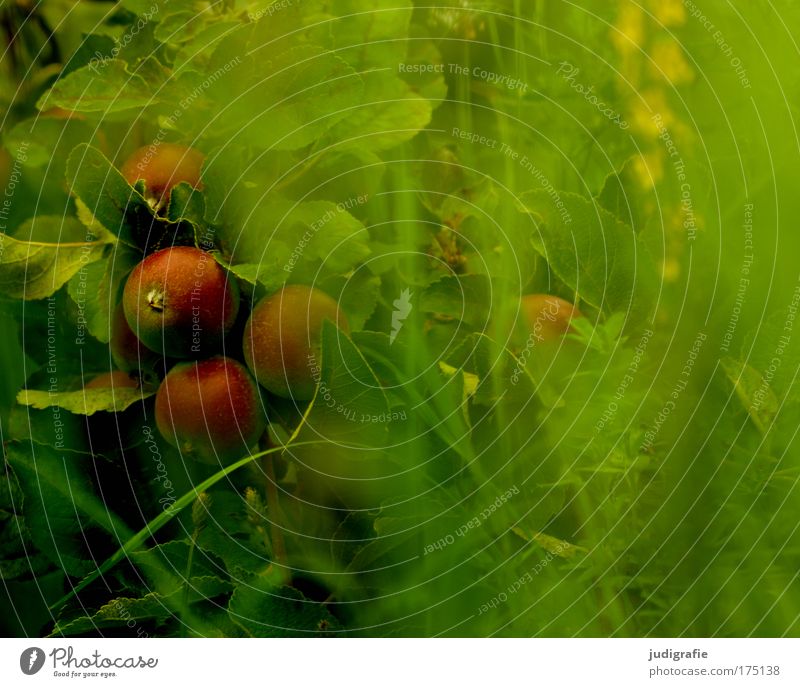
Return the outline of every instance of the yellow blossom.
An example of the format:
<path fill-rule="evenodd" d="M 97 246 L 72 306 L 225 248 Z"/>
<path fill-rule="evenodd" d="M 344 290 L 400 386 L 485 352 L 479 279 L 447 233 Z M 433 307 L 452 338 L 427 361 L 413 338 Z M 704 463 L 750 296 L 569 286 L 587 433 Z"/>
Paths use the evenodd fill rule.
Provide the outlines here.
<path fill-rule="evenodd" d="M 628 4 L 623 6 L 618 16 L 615 29 L 611 29 L 611 39 L 618 52 L 624 55 L 633 51 L 644 43 L 644 26 L 642 9 L 637 4 Z"/>
<path fill-rule="evenodd" d="M 632 162 L 634 171 L 634 175 L 644 190 L 653 187 L 663 179 L 663 154 L 659 148 L 655 150 L 647 152 L 633 158 Z"/>
<path fill-rule="evenodd" d="M 667 27 L 678 26 L 684 24 L 686 19 L 686 14 L 685 7 L 682 0 L 651 0 L 649 4 L 657 21 L 663 26 Z"/>
<path fill-rule="evenodd" d="M 672 39 L 666 38 L 655 42 L 650 51 L 650 57 L 652 61 L 650 65 L 651 72 L 656 79 L 665 78 L 673 85 L 681 85 L 689 82 L 694 78 L 694 73 L 685 58 L 680 45 Z"/>

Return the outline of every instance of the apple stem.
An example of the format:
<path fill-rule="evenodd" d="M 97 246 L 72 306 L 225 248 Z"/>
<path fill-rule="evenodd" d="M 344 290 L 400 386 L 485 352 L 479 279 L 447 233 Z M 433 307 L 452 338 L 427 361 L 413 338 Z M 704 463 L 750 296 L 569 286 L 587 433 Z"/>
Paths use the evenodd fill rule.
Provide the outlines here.
<path fill-rule="evenodd" d="M 154 289 L 147 294 L 147 302 L 149 307 L 154 310 L 161 313 L 164 309 L 164 295 L 163 291 L 158 290 Z"/>

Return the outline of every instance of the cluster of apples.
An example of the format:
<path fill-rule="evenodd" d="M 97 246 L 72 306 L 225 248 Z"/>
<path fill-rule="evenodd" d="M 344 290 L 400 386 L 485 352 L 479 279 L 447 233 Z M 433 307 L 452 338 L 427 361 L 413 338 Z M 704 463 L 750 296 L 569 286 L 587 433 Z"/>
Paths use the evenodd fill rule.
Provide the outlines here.
<path fill-rule="evenodd" d="M 155 402 L 156 425 L 165 439 L 185 453 L 202 460 L 216 461 L 242 456 L 258 442 L 266 427 L 266 414 L 257 383 L 272 394 L 297 401 L 310 400 L 315 390 L 312 361 L 318 359 L 322 324 L 326 318 L 347 332 L 347 319 L 332 298 L 320 290 L 305 285 L 290 285 L 257 301 L 248 314 L 239 311 L 248 306 L 234 277 L 207 251 L 195 246 L 174 246 L 156 251 L 143 259 L 127 277 L 121 300 L 112 316 L 110 349 L 117 370 L 93 386 L 130 385 L 157 375 L 160 380 Z M 201 189 L 202 154 L 190 148 L 169 144 L 137 150 L 122 167 L 122 173 L 131 184 L 144 182 L 146 196 L 157 207 L 167 204 L 171 188 L 183 181 Z M 234 324 L 248 316 L 243 331 Z"/>

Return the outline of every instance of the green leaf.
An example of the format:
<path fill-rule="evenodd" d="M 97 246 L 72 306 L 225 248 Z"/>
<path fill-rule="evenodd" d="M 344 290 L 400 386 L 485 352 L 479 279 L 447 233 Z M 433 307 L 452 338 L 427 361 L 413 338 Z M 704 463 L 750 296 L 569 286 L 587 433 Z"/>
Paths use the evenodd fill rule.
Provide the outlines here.
<path fill-rule="evenodd" d="M 326 201 L 312 201 L 293 208 L 286 221 L 289 225 L 296 223 L 308 228 L 310 238 L 303 250 L 303 256 L 306 260 L 323 261 L 327 269 L 335 273 L 343 273 L 358 265 L 369 256 L 368 234 L 362 223 L 339 205 Z M 284 241 L 288 243 L 288 236 Z"/>
<path fill-rule="evenodd" d="M 85 144 L 76 147 L 70 155 L 67 165 L 67 183 L 73 193 L 82 200 L 92 215 L 104 228 L 121 237 L 125 235 L 127 226 L 126 215 L 138 205 L 143 209 L 148 205 L 143 196 L 136 192 L 100 150 Z M 150 215 L 149 206 L 146 212 Z"/>
<path fill-rule="evenodd" d="M 326 320 L 323 324 L 321 340 L 321 363 L 317 357 L 309 357 L 308 364 L 318 385 L 314 396 L 292 436 L 307 445 L 306 439 L 324 438 L 328 443 L 324 452 L 309 445 L 289 449 L 286 454 L 319 484 L 332 491 L 347 503 L 354 503 L 367 508 L 375 507 L 385 496 L 384 491 L 396 489 L 396 482 L 402 482 L 403 474 L 390 462 L 386 446 L 389 440 L 389 428 L 392 423 L 404 420 L 390 412 L 388 400 L 376 376 L 352 341 L 331 322 Z"/>
<path fill-rule="evenodd" d="M 129 622 L 138 623 L 151 620 L 161 621 L 173 616 L 170 608 L 161 594 L 151 592 L 140 598 L 133 598 L 119 597 L 111 600 L 92 614 L 68 620 L 61 619 L 57 621 L 49 637 L 72 636 L 93 632 L 103 628 L 123 626 Z"/>
<path fill-rule="evenodd" d="M 389 410 L 387 398 L 374 372 L 350 338 L 329 321 L 324 321 L 321 339 L 321 360 L 310 360 L 309 364 L 320 381 L 310 408 L 306 415 L 305 429 L 314 434 L 322 436 L 341 446 L 348 442 L 360 447 L 379 447 L 387 440 L 386 423 L 374 422 L 372 418 L 384 416 Z"/>
<path fill-rule="evenodd" d="M 764 434 L 769 430 L 777 414 L 779 407 L 779 402 L 771 388 L 764 380 L 760 372 L 746 364 L 730 356 L 725 356 L 720 359 L 720 364 L 728 380 L 732 385 L 737 397 L 759 431 Z"/>
<path fill-rule="evenodd" d="M 420 295 L 420 307 L 422 311 L 454 318 L 482 331 L 487 327 L 492 306 L 493 288 L 491 279 L 484 275 L 468 274 L 459 276 L 445 276 L 428 286 Z"/>
<path fill-rule="evenodd" d="M 404 62 L 408 43 L 408 32 L 413 6 L 398 6 L 397 0 L 373 0 L 367 6 L 361 0 L 338 0 L 331 6 L 339 16 L 332 31 L 336 53 L 360 71 L 389 67 L 396 69 L 398 64 Z"/>
<path fill-rule="evenodd" d="M 83 575 L 94 568 L 97 551 L 88 548 L 90 541 L 96 540 L 91 531 L 98 529 L 105 531 L 112 541 L 123 540 L 131 535 L 127 527 L 95 494 L 89 479 L 82 469 L 81 458 L 64 454 L 39 444 L 11 444 L 6 447 L 8 461 L 15 473 L 23 490 L 25 518 L 33 540 L 39 549 L 70 576 Z"/>
<path fill-rule="evenodd" d="M 68 285 L 68 293 L 78 307 L 78 317 L 84 317 L 89 333 L 101 342 L 108 343 L 110 339 L 111 329 L 110 321 L 118 292 L 124 279 L 138 261 L 133 251 L 117 250 L 109 257 L 81 268 L 77 274 L 73 276 Z"/>
<path fill-rule="evenodd" d="M 320 287 L 336 301 L 347 317 L 351 332 L 361 331 L 375 309 L 380 297 L 381 280 L 379 276 L 373 275 L 368 269 L 362 268 L 347 276 L 335 276 L 321 282 Z"/>
<path fill-rule="evenodd" d="M 256 513 L 250 512 L 246 503 L 239 494 L 228 492 L 214 492 L 211 496 L 206 519 L 206 524 L 198 534 L 197 543 L 201 550 L 195 554 L 198 559 L 206 552 L 219 558 L 224 564 L 229 574 L 237 580 L 245 576 L 262 573 L 270 565 L 271 551 L 268 547 L 267 531 L 270 523 L 262 521 Z M 251 519 L 256 519 L 256 524 L 251 523 Z"/>
<path fill-rule="evenodd" d="M 92 614 L 78 617 L 71 620 L 61 619 L 57 622 L 49 636 L 73 636 L 93 632 L 103 628 L 127 626 L 133 630 L 131 623 L 153 621 L 160 622 L 176 616 L 176 610 L 183 602 L 184 588 L 180 587 L 167 594 L 160 592 L 150 592 L 139 598 L 120 597 L 113 599 Z M 206 600 L 227 592 L 232 588 L 231 584 L 215 577 L 195 577 L 191 579 L 186 600 L 190 603 Z"/>
<path fill-rule="evenodd" d="M 187 588 L 201 598 L 211 598 L 231 590 L 231 584 L 220 578 L 221 571 L 218 566 L 210 564 L 208 559 L 193 552 L 191 543 L 183 540 L 173 540 L 148 549 L 131 553 L 129 558 L 146 576 L 157 592 L 164 597 Z"/>
<path fill-rule="evenodd" d="M 172 222 L 188 221 L 197 228 L 205 226 L 204 216 L 205 212 L 205 204 L 203 193 L 184 181 L 174 186 L 170 193 L 169 204 L 167 210 L 167 219 Z"/>
<path fill-rule="evenodd" d="M 73 150 L 67 162 L 67 184 L 83 205 L 83 213 L 79 202 L 79 218 L 92 229 L 98 223 L 131 247 L 139 249 L 145 245 L 157 245 L 166 238 L 169 245 L 175 244 L 179 227 L 156 215 L 141 193 L 132 187 L 101 151 L 83 143 Z"/>
<path fill-rule="evenodd" d="M 425 529 L 428 523 L 435 523 L 437 527 L 448 533 L 454 531 L 463 520 L 453 508 L 451 504 L 444 504 L 435 499 L 427 497 L 418 497 L 399 504 L 384 503 L 373 523 L 374 536 L 365 543 L 350 559 L 347 566 L 347 571 L 362 573 L 379 572 L 387 566 L 391 566 L 393 560 L 408 558 L 408 552 L 401 549 L 410 545 L 416 546 L 420 540 L 426 541 Z M 422 554 L 425 544 L 422 544 L 414 553 Z M 437 541 L 434 536 L 430 541 Z"/>
<path fill-rule="evenodd" d="M 635 164 L 635 158 L 628 159 L 618 172 L 613 172 L 606 177 L 603 187 L 597 198 L 598 203 L 638 233 L 646 226 L 648 218 L 657 206 L 657 200 L 653 191 L 642 186 L 641 174 L 637 170 Z"/>
<path fill-rule="evenodd" d="M 228 34 L 244 28 L 240 22 L 216 20 L 203 28 L 188 40 L 182 43 L 174 61 L 174 72 L 179 75 L 183 70 L 194 69 L 204 73 L 209 73 L 207 68 L 210 55 L 217 46 Z"/>
<path fill-rule="evenodd" d="M 194 488 L 175 501 L 169 509 L 163 511 L 132 536 L 128 536 L 124 544 L 100 565 L 95 568 L 77 584 L 73 586 L 70 592 L 50 606 L 51 610 L 56 610 L 61 608 L 72 598 L 90 585 L 120 562 L 140 550 L 144 543 L 152 537 L 174 518 L 184 509 L 195 502 L 198 494 L 203 493 L 222 480 L 243 467 L 252 463 L 262 457 L 287 450 L 288 447 L 277 447 L 262 452 L 247 456 L 217 472 L 203 481 Z M 325 442 L 319 441 L 305 442 L 315 444 L 320 444 Z M 292 447 L 300 446 L 299 442 L 292 444 Z"/>
<path fill-rule="evenodd" d="M 56 107 L 79 112 L 97 112 L 106 115 L 127 110 L 144 108 L 154 103 L 154 97 L 151 87 L 141 76 L 131 73 L 126 62 L 116 59 L 111 59 L 96 65 L 83 67 L 72 72 L 56 82 L 38 101 L 37 108 L 41 111 Z"/>
<path fill-rule="evenodd" d="M 113 262 L 113 258 L 107 258 L 83 267 L 73 276 L 68 285 L 68 292 L 72 300 L 78 307 L 78 323 L 81 327 L 85 325 L 91 335 L 106 344 L 110 338 L 110 325 L 108 294 L 101 294 L 101 286 L 105 280 L 107 270 Z"/>
<path fill-rule="evenodd" d="M 41 114 L 36 117 L 24 120 L 13 127 L 4 138 L 5 147 L 11 151 L 25 149 L 25 159 L 20 159 L 20 163 L 27 167 L 42 167 L 49 164 L 48 175 L 63 170 L 64 162 L 70 151 L 77 144 L 93 138 L 95 127 L 74 117 L 65 120 L 51 117 Z"/>
<path fill-rule="evenodd" d="M 442 55 L 437 47 L 437 42 L 433 40 L 417 40 L 411 40 L 406 63 L 416 65 L 434 65 L 434 70 L 421 70 L 416 73 L 404 73 L 403 78 L 419 95 L 429 100 L 434 109 L 441 105 L 447 95 L 448 89 L 444 71 Z"/>
<path fill-rule="evenodd" d="M 530 402 L 538 390 L 538 386 L 532 377 L 526 360 L 515 356 L 508 350 L 481 333 L 476 333 L 471 335 L 455 350 L 446 357 L 447 362 L 468 374 L 475 375 L 480 381 L 472 391 L 472 398 L 477 403 L 492 406 L 500 399 Z M 464 382 L 470 382 L 469 377 Z"/>
<path fill-rule="evenodd" d="M 295 150 L 314 142 L 337 122 L 348 116 L 361 100 L 363 87 L 360 77 L 343 60 L 321 49 L 310 46 L 298 46 L 275 56 L 268 55 L 269 46 L 254 48 L 251 60 L 235 68 L 252 78 L 219 80 L 208 93 L 214 97 L 221 110 L 216 121 L 217 134 L 227 139 L 237 137 L 262 150 Z"/>
<path fill-rule="evenodd" d="M 339 627 L 338 622 L 322 604 L 308 600 L 297 590 L 287 586 L 278 587 L 268 578 L 258 578 L 253 584 L 245 583 L 237 587 L 232 596 L 229 605 L 229 614 L 232 620 L 244 628 L 251 637 L 298 637 L 323 636 Z"/>
<path fill-rule="evenodd" d="M 304 276 L 319 278 L 319 267 L 321 262 L 326 273 L 340 274 L 348 272 L 369 256 L 368 234 L 362 223 L 354 217 L 341 205 L 326 201 L 313 201 L 296 205 L 282 198 L 271 198 L 258 205 L 237 237 L 231 260 L 234 273 L 252 283 L 256 280 L 268 287 L 282 285 L 291 275 L 298 281 Z"/>
<path fill-rule="evenodd" d="M 48 297 L 58 290 L 84 266 L 101 259 L 106 253 L 108 246 L 114 241 L 107 235 L 99 240 L 77 243 L 46 243 L 21 241 L 4 234 L 0 234 L 0 291 L 5 297 L 32 300 Z M 50 227 L 56 227 L 61 224 L 65 232 L 75 227 L 78 223 L 68 218 L 58 218 L 41 216 L 31 221 L 33 226 L 46 225 Z"/>
<path fill-rule="evenodd" d="M 431 121 L 432 109 L 430 102 L 413 91 L 409 85 L 397 77 L 388 75 L 384 72 L 363 74 L 365 89 L 363 103 L 347 112 L 347 117 L 326 134 L 326 141 L 338 151 L 365 147 L 375 152 L 389 149 L 411 139 Z"/>
<path fill-rule="evenodd" d="M 165 13 L 160 19 L 154 33 L 155 39 L 163 43 L 181 44 L 196 38 L 197 34 L 204 28 L 209 17 L 209 13 L 199 13 L 193 9 Z"/>
<path fill-rule="evenodd" d="M 554 273 L 586 302 L 606 312 L 625 312 L 633 319 L 651 317 L 660 272 L 656 267 L 648 249 L 632 230 L 595 202 L 573 193 L 561 192 L 554 197 L 544 189 L 521 194 L 522 210 L 534 217 L 535 227 L 532 236 L 533 246 L 548 262 Z"/>
<path fill-rule="evenodd" d="M 17 400 L 20 404 L 40 409 L 46 409 L 50 407 L 58 407 L 73 413 L 83 415 L 92 415 L 98 411 L 115 412 L 121 412 L 138 402 L 155 394 L 155 390 L 114 386 L 116 387 L 89 389 L 55 393 L 26 389 L 19 392 Z"/>
<path fill-rule="evenodd" d="M 7 423 L 3 428 L 6 433 L 19 441 L 32 442 L 56 448 L 62 452 L 67 451 L 86 455 L 86 421 L 84 417 L 68 413 L 60 413 L 58 418 L 61 424 L 54 426 L 52 406 L 42 411 L 29 408 L 16 403 L 11 410 Z M 14 393 L 15 401 L 19 390 L 19 386 Z"/>
<path fill-rule="evenodd" d="M 236 276 L 252 285 L 260 284 L 271 292 L 277 290 L 285 284 L 289 277 L 289 272 L 282 268 L 286 261 L 277 257 L 281 252 L 276 251 L 271 253 L 269 261 L 258 264 L 247 263 L 249 264 L 229 265 L 222 261 L 220 263 Z M 284 253 L 288 256 L 288 248 Z"/>

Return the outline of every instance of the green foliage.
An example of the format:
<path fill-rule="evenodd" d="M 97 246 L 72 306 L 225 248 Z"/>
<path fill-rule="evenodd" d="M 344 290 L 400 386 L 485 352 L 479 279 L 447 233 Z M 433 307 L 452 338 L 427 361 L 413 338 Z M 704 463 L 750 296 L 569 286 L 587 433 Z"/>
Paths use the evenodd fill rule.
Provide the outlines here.
<path fill-rule="evenodd" d="M 91 415 L 99 411 L 114 412 L 122 412 L 134 404 L 154 394 L 153 390 L 146 391 L 138 388 L 118 387 L 110 387 L 101 389 L 82 389 L 78 391 L 51 393 L 50 391 L 22 390 L 18 395 L 17 399 L 20 404 L 39 409 L 45 409 L 55 406 L 76 414 Z"/>
<path fill-rule="evenodd" d="M 0 604 L 9 634 L 280 637 L 291 636 L 671 636 L 797 635 L 798 408 L 797 247 L 794 142 L 798 84 L 774 71 L 792 55 L 800 16 L 789 1 L 705 8 L 742 63 L 739 71 L 681 3 L 601 3 L 590 13 L 578 5 L 491 0 L 434 6 L 379 0 L 227 1 L 137 0 L 103 3 L 38 3 L 0 64 L 0 112 L 4 117 L 0 172 L 0 323 L 0 434 L 5 455 L 0 480 L 0 576 L 9 593 Z M 151 423 L 154 387 L 83 389 L 86 379 L 110 370 L 110 320 L 128 273 L 144 255 L 172 245 L 200 245 L 239 283 L 243 303 L 223 353 L 241 360 L 242 329 L 253 303 L 287 284 L 313 285 L 336 299 L 350 322 L 348 334 L 325 322 L 319 355 L 308 361 L 318 383 L 313 401 L 302 405 L 261 392 L 270 428 L 248 455 L 225 467 L 197 464 L 161 439 Z M 119 171 L 132 150 L 167 143 L 192 146 L 205 156 L 201 185 L 179 184 L 159 207 Z M 518 308 L 521 296 L 555 294 L 580 308 L 568 331 L 546 342 Z"/>
<path fill-rule="evenodd" d="M 95 113 L 100 112 L 104 114 L 144 107 L 151 103 L 150 89 L 144 78 L 128 71 L 128 66 L 124 61 L 112 59 L 94 69 L 89 67 L 82 68 L 73 72 L 60 81 L 36 104 L 40 110 L 58 107 L 79 112 Z M 115 90 L 122 84 L 122 90 Z"/>
<path fill-rule="evenodd" d="M 80 576 L 92 569 L 93 550 L 90 543 L 98 530 L 112 539 L 127 537 L 129 531 L 125 525 L 94 492 L 78 457 L 59 454 L 56 450 L 40 445 L 10 444 L 6 450 L 6 459 L 16 475 L 22 490 L 25 521 L 35 544 L 53 563 L 70 575 Z"/>
<path fill-rule="evenodd" d="M 544 189 L 523 194 L 521 200 L 525 212 L 533 214 L 535 223 L 531 239 L 536 249 L 548 263 L 555 274 L 584 300 L 596 308 L 609 312 L 622 312 L 634 320 L 652 316 L 656 290 L 659 280 L 656 266 L 646 246 L 627 225 L 595 203 L 573 194 L 565 194 L 560 198 L 561 208 Z"/>
<path fill-rule="evenodd" d="M 275 587 L 273 581 L 261 577 L 253 586 L 240 586 L 231 598 L 228 610 L 235 623 L 242 625 L 249 637 L 281 637 L 324 636 L 337 630 L 338 623 L 322 604 L 312 602 L 303 597 L 301 593 L 290 587 Z"/>
<path fill-rule="evenodd" d="M 109 236 L 96 240 L 78 242 L 62 242 L 44 243 L 36 241 L 22 241 L 0 233 L 0 288 L 6 298 L 41 299 L 53 295 L 82 268 L 104 257 L 113 241 Z M 69 236 L 77 224 L 75 220 L 44 216 L 29 222 L 30 231 L 44 230 L 59 236 Z M 25 234 L 28 229 L 21 227 L 20 233 Z"/>

